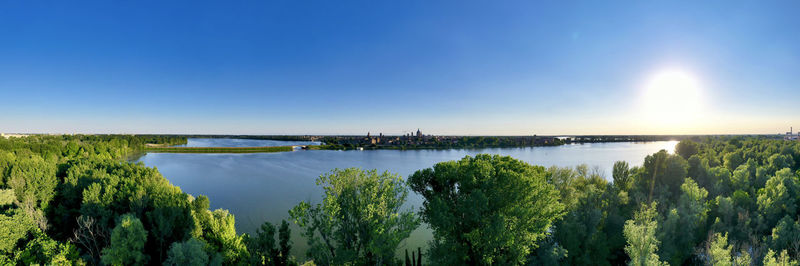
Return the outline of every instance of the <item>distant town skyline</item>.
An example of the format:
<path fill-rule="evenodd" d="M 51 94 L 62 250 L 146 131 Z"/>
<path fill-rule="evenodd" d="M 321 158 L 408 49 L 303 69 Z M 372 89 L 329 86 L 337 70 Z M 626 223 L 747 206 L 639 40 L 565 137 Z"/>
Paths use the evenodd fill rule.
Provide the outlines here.
<path fill-rule="evenodd" d="M 800 21 L 798 1 L 675 1 L 625 2 L 617 5 L 589 1 L 578 3 L 520 1 L 274 2 L 141 1 L 126 3 L 100 1 L 47 3 L 24 1 L 0 3 L 0 133 L 242 134 L 362 135 L 368 132 L 400 135 L 416 128 L 433 135 L 533 135 L 736 134 L 783 134 L 792 126 L 800 129 Z"/>

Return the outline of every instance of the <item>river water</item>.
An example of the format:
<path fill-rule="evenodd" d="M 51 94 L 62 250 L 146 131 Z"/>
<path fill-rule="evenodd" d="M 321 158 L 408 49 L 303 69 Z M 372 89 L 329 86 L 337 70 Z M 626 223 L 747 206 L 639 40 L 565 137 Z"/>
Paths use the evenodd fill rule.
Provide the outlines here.
<path fill-rule="evenodd" d="M 359 167 L 365 169 L 387 170 L 407 177 L 417 170 L 431 167 L 438 162 L 461 159 L 465 156 L 483 153 L 507 155 L 535 165 L 569 167 L 584 164 L 599 168 L 609 181 L 614 161 L 626 161 L 632 166 L 642 164 L 645 156 L 664 149 L 672 154 L 676 141 L 572 144 L 552 147 L 426 150 L 372 150 L 356 151 L 302 150 L 290 152 L 239 154 L 204 154 L 150 153 L 136 159 L 151 167 L 155 167 L 173 184 L 180 187 L 184 192 L 194 195 L 205 195 L 209 197 L 212 209 L 221 208 L 228 209 L 235 215 L 237 231 L 252 234 L 265 220 L 277 224 L 283 219 L 289 220 L 288 210 L 301 201 L 319 202 L 322 191 L 314 182 L 318 176 L 335 168 Z M 315 143 L 286 141 L 228 139 L 189 139 L 187 147 L 239 147 L 262 146 L 303 145 Z M 400 252 L 405 248 L 416 250 L 418 246 L 424 247 L 431 236 L 431 231 L 423 226 L 401 245 Z M 303 259 L 306 245 L 295 226 L 293 230 L 294 255 Z M 407 201 L 408 205 L 417 208 L 422 204 L 422 197 L 411 192 Z"/>

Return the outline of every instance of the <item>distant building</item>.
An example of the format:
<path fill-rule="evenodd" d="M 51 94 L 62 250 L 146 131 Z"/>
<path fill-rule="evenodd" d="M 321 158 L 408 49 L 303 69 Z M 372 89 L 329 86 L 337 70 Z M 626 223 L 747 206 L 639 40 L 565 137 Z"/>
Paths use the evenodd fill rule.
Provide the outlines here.
<path fill-rule="evenodd" d="M 416 131 L 416 135 L 419 139 L 420 138 L 423 136 L 422 133 L 418 127 L 417 133 Z"/>
<path fill-rule="evenodd" d="M 784 140 L 791 141 L 800 141 L 800 131 L 796 136 L 793 131 L 793 127 L 790 127 L 790 131 L 785 133 Z"/>
<path fill-rule="evenodd" d="M 23 134 L 10 134 L 0 133 L 0 137 L 5 138 L 13 138 L 26 137 L 31 135 Z"/>

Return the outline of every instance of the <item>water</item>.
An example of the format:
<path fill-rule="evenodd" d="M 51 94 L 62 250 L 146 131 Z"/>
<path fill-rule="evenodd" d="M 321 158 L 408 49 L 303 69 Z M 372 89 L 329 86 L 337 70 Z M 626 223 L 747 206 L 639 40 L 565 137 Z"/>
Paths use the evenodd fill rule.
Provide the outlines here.
<path fill-rule="evenodd" d="M 672 154 L 676 141 L 638 143 L 602 143 L 576 144 L 551 147 L 435 150 L 420 150 L 310 151 L 306 150 L 276 153 L 230 154 L 203 154 L 149 153 L 137 159 L 146 165 L 156 168 L 173 184 L 192 195 L 207 195 L 211 201 L 211 207 L 228 209 L 235 215 L 237 231 L 252 234 L 265 220 L 277 224 L 283 219 L 289 220 L 288 210 L 301 201 L 319 202 L 322 191 L 315 183 L 316 177 L 335 168 L 360 167 L 366 169 L 386 170 L 407 177 L 417 170 L 431 167 L 438 162 L 460 159 L 467 155 L 486 153 L 506 155 L 537 165 L 570 167 L 582 164 L 598 167 L 610 181 L 613 162 L 621 160 L 626 161 L 632 166 L 642 164 L 645 156 L 666 148 Z M 265 146 L 304 145 L 291 141 L 224 139 L 188 139 L 188 145 L 205 145 L 241 147 L 245 145 Z M 414 232 L 401 248 L 417 249 L 431 239 L 431 231 L 423 227 Z M 303 259 L 306 247 L 304 239 L 300 238 L 297 228 L 293 228 L 294 255 Z M 417 208 L 422 204 L 422 197 L 411 192 L 407 201 L 408 205 Z"/>
<path fill-rule="evenodd" d="M 271 140 L 249 139 L 214 138 L 189 138 L 186 144 L 180 145 L 176 145 L 176 147 L 253 147 L 276 146 L 303 145 L 317 145 L 321 142 L 309 141 L 283 141 Z"/>

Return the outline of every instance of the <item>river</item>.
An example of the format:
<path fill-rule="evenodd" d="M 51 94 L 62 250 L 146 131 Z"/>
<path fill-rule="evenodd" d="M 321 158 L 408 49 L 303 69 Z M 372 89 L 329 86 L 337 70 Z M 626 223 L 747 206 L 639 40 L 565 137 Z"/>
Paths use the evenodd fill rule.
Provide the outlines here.
<path fill-rule="evenodd" d="M 318 176 L 335 168 L 358 167 L 368 169 L 386 170 L 407 177 L 417 170 L 431 167 L 438 162 L 460 159 L 467 155 L 483 153 L 507 155 L 535 165 L 552 166 L 575 166 L 581 164 L 599 168 L 610 181 L 613 163 L 620 160 L 628 162 L 633 166 L 642 164 L 645 156 L 664 149 L 671 153 L 678 141 L 634 142 L 574 144 L 550 147 L 467 149 L 431 150 L 367 150 L 361 151 L 301 150 L 290 152 L 239 154 L 206 154 L 148 153 L 136 159 L 151 167 L 155 167 L 173 184 L 180 187 L 184 192 L 194 195 L 205 195 L 209 197 L 212 209 L 221 208 L 228 209 L 235 215 L 237 231 L 252 234 L 265 220 L 277 224 L 283 219 L 289 220 L 288 210 L 301 201 L 319 202 L 322 191 L 314 182 Z M 220 139 L 188 139 L 188 147 L 238 147 L 300 145 L 314 144 L 303 142 L 263 140 Z M 423 226 L 401 245 L 400 251 L 405 248 L 414 249 L 425 244 L 431 237 L 431 231 Z M 292 239 L 294 243 L 293 255 L 303 259 L 307 243 L 299 235 L 298 229 L 294 226 Z M 422 197 L 411 192 L 407 204 L 416 208 L 422 205 Z"/>

